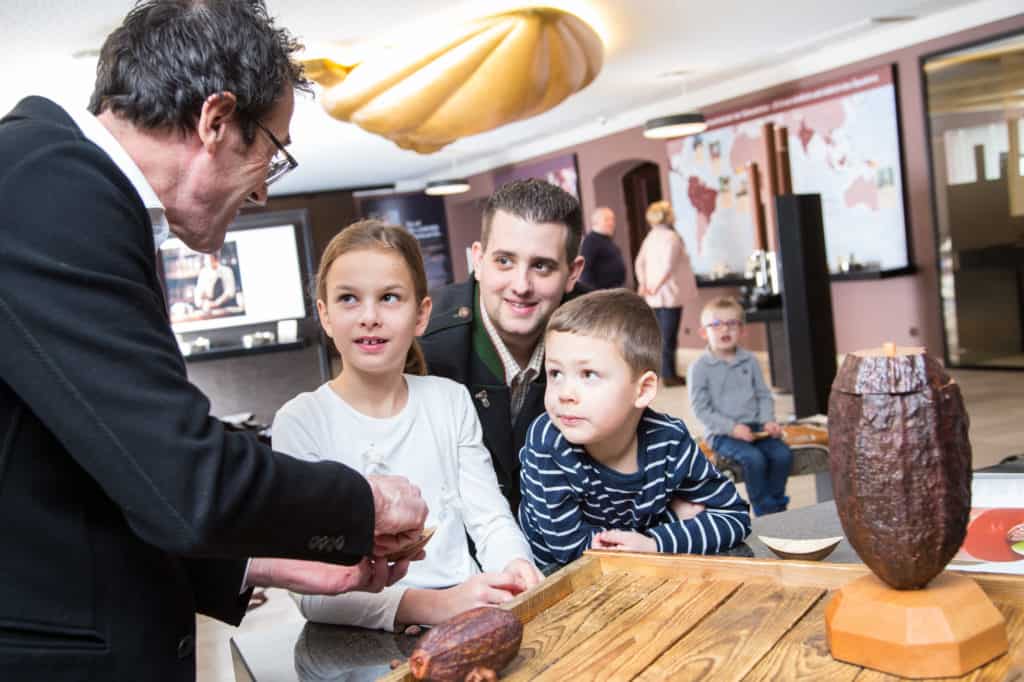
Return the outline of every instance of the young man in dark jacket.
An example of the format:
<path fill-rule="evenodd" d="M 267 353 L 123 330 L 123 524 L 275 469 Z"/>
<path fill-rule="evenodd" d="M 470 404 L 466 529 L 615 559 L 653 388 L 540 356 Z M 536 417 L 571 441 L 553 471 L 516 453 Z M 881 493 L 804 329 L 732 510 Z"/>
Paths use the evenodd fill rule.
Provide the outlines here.
<path fill-rule="evenodd" d="M 520 500 L 518 452 L 525 440 L 527 426 L 544 410 L 543 332 L 550 316 L 562 301 L 572 297 L 585 261 L 578 253 L 582 234 L 582 214 L 578 200 L 559 188 L 542 180 L 530 179 L 507 183 L 488 198 L 483 214 L 481 239 L 472 246 L 474 276 L 465 282 L 449 285 L 431 293 L 434 304 L 430 323 L 421 341 L 430 373 L 450 378 L 467 386 L 479 416 L 501 489 L 515 514 Z"/>

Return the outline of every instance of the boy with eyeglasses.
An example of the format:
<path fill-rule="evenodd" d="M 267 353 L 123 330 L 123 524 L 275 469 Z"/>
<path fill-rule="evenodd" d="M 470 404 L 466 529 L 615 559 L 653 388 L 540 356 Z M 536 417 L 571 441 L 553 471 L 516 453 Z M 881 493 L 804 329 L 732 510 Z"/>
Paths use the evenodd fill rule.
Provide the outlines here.
<path fill-rule="evenodd" d="M 742 468 L 751 505 L 757 516 L 783 511 L 787 508 L 789 499 L 785 494 L 786 483 L 792 464 L 793 454 L 781 438 L 783 428 L 775 421 L 773 396 L 765 382 L 758 362 L 753 354 L 739 346 L 744 330 L 744 309 L 734 298 L 719 297 L 706 304 L 702 311 L 700 334 L 708 343 L 706 352 L 689 367 L 687 381 L 690 401 L 695 414 L 705 427 L 705 440 L 718 455 L 738 463 Z"/>

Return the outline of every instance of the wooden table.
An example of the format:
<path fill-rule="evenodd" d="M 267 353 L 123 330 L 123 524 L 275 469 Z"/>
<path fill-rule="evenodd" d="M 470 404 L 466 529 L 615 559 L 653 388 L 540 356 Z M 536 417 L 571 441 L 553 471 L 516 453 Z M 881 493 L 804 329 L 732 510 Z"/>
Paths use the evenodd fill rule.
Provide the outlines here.
<path fill-rule="evenodd" d="M 700 679 L 702 667 L 726 658 L 736 660 L 733 679 L 819 680 L 824 679 L 877 681 L 898 679 L 833 661 L 828 654 L 821 614 L 828 592 L 868 572 L 845 539 L 825 561 L 813 563 L 775 560 L 757 536 L 812 538 L 843 535 L 833 501 L 782 513 L 756 518 L 747 544 L 755 558 L 670 556 L 594 552 L 549 578 L 540 589 L 512 603 L 528 622 L 521 660 L 509 671 L 527 670 L 513 679 L 527 679 L 555 648 L 562 652 L 602 650 L 611 665 L 637 656 L 650 658 L 657 647 L 679 651 L 688 646 L 700 654 L 686 661 L 681 675 L 671 679 Z M 416 637 L 344 627 L 288 621 L 273 628 L 238 635 L 230 642 L 238 682 L 304 682 L 312 680 L 404 680 L 401 674 L 389 676 L 389 661 L 408 658 L 415 645 Z M 1007 616 L 1011 629 L 1011 650 L 1024 654 L 1022 610 L 1024 603 L 1024 578 L 978 575 L 978 579 Z M 970 680 L 1004 680 L 1010 663 L 1007 659 Z M 703 579 L 718 581 L 703 599 L 720 600 L 711 612 L 701 597 Z M 616 680 L 624 676 L 595 674 L 589 678 Z M 608 635 L 615 620 L 624 631 Z M 564 671 L 569 664 L 556 662 L 555 672 Z M 660 609 L 654 601 L 663 599 L 668 605 Z M 707 679 L 731 679 L 717 673 Z M 780 628 L 777 619 L 795 626 Z M 712 637 L 708 628 L 724 629 Z M 569 679 L 589 679 L 576 672 Z M 558 623 L 559 613 L 569 619 Z"/>
<path fill-rule="evenodd" d="M 703 557 L 593 551 L 550 577 L 538 590 L 522 596 L 508 606 L 526 623 L 520 654 L 501 674 L 501 680 L 713 680 L 844 680 L 875 681 L 900 679 L 834 660 L 828 653 L 823 615 L 830 591 L 869 572 L 861 565 L 719 557 Z M 1011 653 L 1024 651 L 1024 577 L 978 574 L 973 576 L 1002 611 L 1008 623 Z M 1010 653 L 959 679 L 1003 681 L 1019 663 Z M 413 679 L 405 665 L 383 679 L 393 682 Z"/>

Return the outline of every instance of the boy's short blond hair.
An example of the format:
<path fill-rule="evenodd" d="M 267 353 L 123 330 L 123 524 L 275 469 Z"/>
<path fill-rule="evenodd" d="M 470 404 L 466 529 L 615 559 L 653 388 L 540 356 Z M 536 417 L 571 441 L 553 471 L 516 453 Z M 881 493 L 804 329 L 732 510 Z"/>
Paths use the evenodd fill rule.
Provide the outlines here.
<path fill-rule="evenodd" d="M 721 296 L 713 299 L 703 306 L 700 319 L 702 325 L 706 323 L 710 314 L 717 310 L 730 310 L 735 312 L 741 322 L 745 322 L 745 311 L 743 307 L 735 298 L 728 296 Z"/>
<path fill-rule="evenodd" d="M 620 288 L 588 293 L 564 304 L 557 309 L 547 324 L 546 333 L 559 332 L 591 336 L 609 340 L 617 345 L 622 356 L 636 377 L 647 371 L 657 371 L 660 366 L 662 337 L 654 312 L 640 296 L 626 289 Z"/>

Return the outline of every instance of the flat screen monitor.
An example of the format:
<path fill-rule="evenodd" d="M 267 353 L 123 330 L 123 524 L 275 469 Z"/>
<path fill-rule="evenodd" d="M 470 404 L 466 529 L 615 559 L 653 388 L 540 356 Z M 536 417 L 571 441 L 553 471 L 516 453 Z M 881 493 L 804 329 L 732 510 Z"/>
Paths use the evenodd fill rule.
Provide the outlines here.
<path fill-rule="evenodd" d="M 303 321 L 312 316 L 305 285 L 310 276 L 309 249 L 310 236 L 305 210 L 256 214 L 239 217 L 229 228 L 223 245 L 217 252 L 205 254 L 194 251 L 177 238 L 168 239 L 159 249 L 159 259 L 172 329 L 179 338 L 191 340 L 202 334 L 213 347 L 243 346 L 242 337 L 251 332 L 276 332 L 276 323 L 287 320 Z"/>

